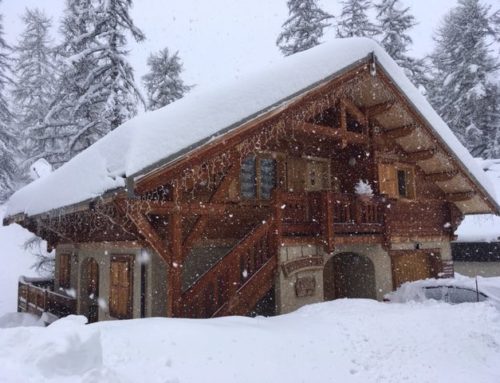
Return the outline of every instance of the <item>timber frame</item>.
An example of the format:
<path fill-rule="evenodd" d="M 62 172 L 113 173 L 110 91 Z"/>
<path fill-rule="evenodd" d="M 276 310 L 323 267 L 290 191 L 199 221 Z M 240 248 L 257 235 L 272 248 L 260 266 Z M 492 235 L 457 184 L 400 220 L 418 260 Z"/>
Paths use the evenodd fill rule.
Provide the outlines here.
<path fill-rule="evenodd" d="M 478 182 L 463 166 L 450 149 L 412 104 L 372 55 L 348 68 L 254 116 L 222 131 L 217 138 L 193 146 L 143 172 L 127 177 L 128 190 L 114 190 L 99 198 L 38 216 L 15 216 L 7 218 L 6 223 L 17 222 L 48 241 L 50 249 L 62 244 L 126 242 L 149 249 L 163 260 L 167 277 L 166 316 L 207 317 L 235 314 L 248 314 L 273 287 L 280 270 L 279 252 L 282 247 L 306 244 L 318 245 L 327 254 L 333 254 L 337 247 L 353 245 L 381 246 L 390 253 L 395 244 L 403 242 L 419 243 L 436 238 L 449 242 L 463 215 L 472 212 L 498 212 L 498 207 Z M 263 153 L 274 161 L 273 191 L 270 199 L 257 198 L 247 201 L 240 196 L 242 162 L 249 156 Z M 415 174 L 415 190 L 412 197 L 381 194 L 378 165 L 401 163 Z M 230 249 L 188 286 L 184 286 L 187 261 L 203 248 Z M 364 201 L 354 195 L 355 180 L 368 179 L 376 195 Z M 302 259 L 282 266 L 286 278 L 295 268 L 322 267 L 321 256 L 315 255 L 313 265 Z M 290 187 L 291 173 L 302 175 L 304 180 Z M 306 185 L 317 181 L 321 176 L 324 184 L 315 191 Z M 315 158 L 323 159 L 329 165 L 322 168 Z M 318 175 L 328 169 L 328 176 Z M 262 176 L 256 168 L 256 177 Z"/>

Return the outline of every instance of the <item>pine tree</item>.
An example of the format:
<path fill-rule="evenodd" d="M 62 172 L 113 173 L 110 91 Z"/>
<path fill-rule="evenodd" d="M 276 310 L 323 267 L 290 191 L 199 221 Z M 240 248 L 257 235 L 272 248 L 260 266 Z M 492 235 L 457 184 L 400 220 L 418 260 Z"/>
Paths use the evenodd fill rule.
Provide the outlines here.
<path fill-rule="evenodd" d="M 105 117 L 110 124 L 110 128 L 113 129 L 132 117 L 137 113 L 136 105 L 139 100 L 145 104 L 139 91 L 134 82 L 133 70 L 126 60 L 127 53 L 125 33 L 130 32 L 136 41 L 143 41 L 145 37 L 141 30 L 135 26 L 129 14 L 129 10 L 132 6 L 132 0 L 106 0 L 103 5 L 100 19 L 101 23 L 98 27 L 99 32 L 97 38 L 103 41 L 103 49 L 98 56 L 99 60 L 106 62 L 109 68 L 102 72 L 101 93 L 106 99 Z"/>
<path fill-rule="evenodd" d="M 346 0 L 341 1 L 342 7 L 342 11 L 339 20 L 337 30 L 337 37 L 343 38 L 354 37 L 373 37 L 378 33 L 378 29 L 370 20 L 367 13 L 371 5 L 369 0 Z"/>
<path fill-rule="evenodd" d="M 331 25 L 326 21 L 333 17 L 319 8 L 316 0 L 288 0 L 289 17 L 282 26 L 284 30 L 280 34 L 276 43 L 282 53 L 286 56 L 309 49 L 319 44 L 325 28 Z"/>
<path fill-rule="evenodd" d="M 378 22 L 377 28 L 381 33 L 378 38 L 381 44 L 389 55 L 403 68 L 406 74 L 413 82 L 417 86 L 426 87 L 428 83 L 426 75 L 427 69 L 424 60 L 418 60 L 409 56 L 407 53 L 409 47 L 413 42 L 408 32 L 416 23 L 414 16 L 410 14 L 410 8 L 403 6 L 400 0 L 381 0 L 380 3 L 374 5 L 377 15 L 376 17 Z"/>
<path fill-rule="evenodd" d="M 500 68 L 498 59 L 491 53 L 488 38 L 496 38 L 492 19 L 488 14 L 490 8 L 480 4 L 479 0 L 459 0 L 458 6 L 450 11 L 439 30 L 436 38 L 437 46 L 431 57 L 435 70 L 434 85 L 431 90 L 430 95 L 431 100 L 438 112 L 449 125 L 462 142 L 471 152 L 475 156 L 491 157 L 500 155 L 499 131 L 500 127 L 500 115 L 499 111 L 500 95 L 497 73 Z"/>
<path fill-rule="evenodd" d="M 27 166 L 45 155 L 45 148 L 50 145 L 51 137 L 47 137 L 43 125 L 43 120 L 55 93 L 56 73 L 53 51 L 52 41 L 49 35 L 51 24 L 50 19 L 40 10 L 27 10 L 22 19 L 25 25 L 24 31 L 18 44 L 14 50 L 16 55 L 14 68 L 15 82 L 12 92 L 17 119 L 17 123 L 23 138 L 23 156 Z"/>
<path fill-rule="evenodd" d="M 160 108 L 183 97 L 185 93 L 191 89 L 191 86 L 186 86 L 180 76 L 183 69 L 182 64 L 177 52 L 171 57 L 167 47 L 156 54 L 151 54 L 148 59 L 149 73 L 142 77 L 147 92 L 148 100 L 148 106 L 149 110 L 155 110 Z"/>
<path fill-rule="evenodd" d="M 131 117 L 136 113 L 137 100 L 143 101 L 134 82 L 133 70 L 126 60 L 126 33 L 130 32 L 137 41 L 144 39 L 142 32 L 134 25 L 129 15 L 129 9 L 132 4 L 132 0 L 67 0 L 61 31 L 65 39 L 58 50 L 62 69 L 55 98 L 44 120 L 44 127 L 48 136 L 53 138 L 49 156 L 44 157 L 55 167 L 59 166 Z"/>
<path fill-rule="evenodd" d="M 14 117 L 10 109 L 6 94 L 6 89 L 11 80 L 9 76 L 10 68 L 10 60 L 9 56 L 10 48 L 3 37 L 3 16 L 0 14 L 0 202 L 4 201 L 16 188 L 17 169 L 16 158 L 17 136 L 13 130 Z"/>

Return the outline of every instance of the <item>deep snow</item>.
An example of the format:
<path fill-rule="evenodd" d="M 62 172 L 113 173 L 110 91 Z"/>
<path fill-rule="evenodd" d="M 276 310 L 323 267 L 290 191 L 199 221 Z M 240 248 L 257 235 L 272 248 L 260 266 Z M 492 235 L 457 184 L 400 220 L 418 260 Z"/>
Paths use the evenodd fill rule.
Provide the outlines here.
<path fill-rule="evenodd" d="M 104 322 L 85 326 L 82 317 L 68 317 L 46 328 L 39 327 L 0 329 L 0 375 L 2 382 L 169 382 L 274 382 L 364 382 L 462 382 L 500 382 L 500 312 L 486 303 L 452 305 L 434 302 L 399 304 L 380 303 L 368 300 L 338 300 L 305 307 L 291 314 L 270 318 L 231 317 L 208 320 L 169 319 L 157 318 L 137 320 Z"/>

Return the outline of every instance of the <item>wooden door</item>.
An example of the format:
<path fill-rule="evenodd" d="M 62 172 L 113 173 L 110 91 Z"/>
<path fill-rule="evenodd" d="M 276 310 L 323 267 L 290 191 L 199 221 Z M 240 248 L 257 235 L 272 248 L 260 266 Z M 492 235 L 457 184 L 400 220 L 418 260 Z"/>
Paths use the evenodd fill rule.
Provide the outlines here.
<path fill-rule="evenodd" d="M 111 276 L 110 281 L 110 290 L 109 307 L 111 316 L 120 319 L 132 318 L 132 303 L 133 281 L 133 260 L 132 256 L 113 256 L 111 260 L 110 272 Z"/>
<path fill-rule="evenodd" d="M 393 282 L 394 290 L 404 283 L 433 277 L 437 277 L 438 269 L 432 261 L 440 255 L 434 251 L 412 250 L 407 251 L 395 251 L 391 253 L 392 259 Z"/>

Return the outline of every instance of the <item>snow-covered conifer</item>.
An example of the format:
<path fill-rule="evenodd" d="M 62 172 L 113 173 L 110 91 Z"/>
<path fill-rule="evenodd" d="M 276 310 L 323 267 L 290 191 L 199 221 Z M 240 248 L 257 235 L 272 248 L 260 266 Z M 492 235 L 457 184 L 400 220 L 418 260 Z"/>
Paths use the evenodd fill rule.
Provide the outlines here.
<path fill-rule="evenodd" d="M 183 97 L 185 93 L 189 91 L 191 87 L 184 84 L 180 76 L 183 69 L 182 64 L 177 52 L 171 57 L 167 47 L 156 54 L 151 54 L 148 59 L 149 73 L 142 77 L 148 98 L 148 106 L 149 110 L 155 110 L 162 107 Z"/>
<path fill-rule="evenodd" d="M 67 0 L 61 31 L 65 40 L 58 49 L 62 70 L 55 98 L 50 109 L 45 118 L 44 125 L 48 135 L 54 137 L 51 153 L 47 153 L 44 157 L 55 167 L 59 166 L 131 117 L 135 115 L 137 101 L 142 99 L 134 81 L 133 71 L 126 59 L 126 33 L 130 32 L 137 41 L 144 39 L 144 35 L 134 24 L 129 15 L 132 0 Z"/>
<path fill-rule="evenodd" d="M 97 58 L 105 63 L 100 69 L 101 94 L 106 97 L 105 116 L 112 130 L 136 114 L 137 110 L 136 106 L 139 101 L 145 104 L 135 82 L 132 68 L 126 59 L 128 53 L 126 49 L 126 33 L 130 33 L 136 41 L 143 41 L 145 37 L 141 30 L 135 26 L 128 12 L 132 5 L 132 0 L 106 0 L 102 6 L 97 35 L 103 49 L 98 52 Z"/>
<path fill-rule="evenodd" d="M 56 70 L 54 61 L 52 40 L 49 35 L 51 26 L 51 21 L 44 13 L 36 9 L 32 10 L 27 9 L 22 19 L 25 24 L 25 28 L 17 45 L 14 49 L 15 55 L 15 63 L 14 68 L 15 82 L 12 92 L 18 127 L 23 138 L 22 143 L 23 159 L 27 166 L 38 159 L 45 156 L 46 147 L 50 148 L 52 137 L 48 136 L 43 128 L 43 119 L 54 96 L 56 80 Z"/>
<path fill-rule="evenodd" d="M 377 13 L 378 29 L 380 31 L 379 40 L 381 44 L 390 56 L 404 69 L 406 74 L 413 82 L 416 86 L 423 87 L 427 86 L 428 80 L 426 76 L 426 68 L 425 61 L 413 58 L 408 55 L 408 48 L 413 42 L 408 32 L 416 23 L 414 16 L 410 14 L 410 8 L 404 6 L 400 0 L 382 0 L 374 6 Z"/>
<path fill-rule="evenodd" d="M 338 23 L 337 32 L 337 37 L 343 38 L 352 37 L 374 37 L 378 32 L 376 25 L 370 21 L 367 13 L 371 6 L 370 0 L 341 0 L 342 10 Z"/>
<path fill-rule="evenodd" d="M 10 48 L 3 37 L 3 24 L 2 15 L 0 15 L 0 202 L 5 200 L 15 189 L 15 185 L 17 176 L 16 154 L 17 142 L 17 136 L 13 130 L 14 117 L 11 111 L 6 93 L 8 84 L 12 81 L 9 76 L 10 66 Z"/>
<path fill-rule="evenodd" d="M 434 84 L 430 92 L 431 100 L 439 113 L 474 156 L 492 157 L 500 154 L 499 132 L 500 126 L 500 93 L 498 81 L 498 71 L 500 67 L 498 60 L 491 50 L 490 40 L 497 38 L 489 13 L 490 7 L 483 5 L 477 0 L 459 0 L 459 4 L 446 15 L 443 23 L 438 31 L 436 38 L 437 46 L 431 57 L 435 72 Z M 482 138 L 477 135 L 481 134 Z"/>
<path fill-rule="evenodd" d="M 282 53 L 286 56 L 309 49 L 319 44 L 325 28 L 331 25 L 326 21 L 333 17 L 322 10 L 318 5 L 316 0 L 288 0 L 289 17 L 282 26 L 283 30 L 279 35 L 276 43 Z"/>

